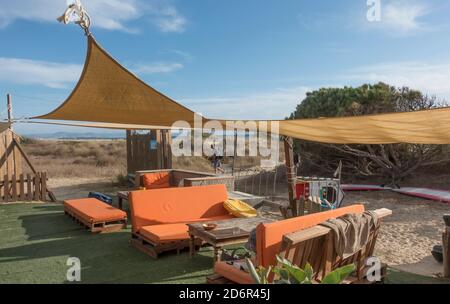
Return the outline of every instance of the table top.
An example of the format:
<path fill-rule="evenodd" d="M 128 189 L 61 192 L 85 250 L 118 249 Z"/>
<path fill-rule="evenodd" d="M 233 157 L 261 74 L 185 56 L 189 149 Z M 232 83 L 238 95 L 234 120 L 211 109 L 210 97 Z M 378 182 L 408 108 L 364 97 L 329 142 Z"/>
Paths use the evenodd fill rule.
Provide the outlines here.
<path fill-rule="evenodd" d="M 249 237 L 251 230 L 252 230 L 262 223 L 267 223 L 274 222 L 274 220 L 264 217 L 259 216 L 251 218 L 236 218 L 225 220 L 203 222 L 191 223 L 187 224 L 189 228 L 189 233 L 196 236 L 209 241 L 216 242 L 227 241 L 235 239 L 246 239 Z M 218 225 L 216 229 L 210 230 L 205 230 L 203 226 L 206 223 L 213 223 Z"/>

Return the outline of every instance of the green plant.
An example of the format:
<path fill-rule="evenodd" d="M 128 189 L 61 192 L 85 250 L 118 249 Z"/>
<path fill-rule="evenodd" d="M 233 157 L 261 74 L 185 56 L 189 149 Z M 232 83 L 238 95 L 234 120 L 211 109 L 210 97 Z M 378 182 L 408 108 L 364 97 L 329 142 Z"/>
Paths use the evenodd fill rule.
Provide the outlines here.
<path fill-rule="evenodd" d="M 313 284 L 313 276 L 314 272 L 312 266 L 308 263 L 306 264 L 304 269 L 292 264 L 290 261 L 277 255 L 278 265 L 274 267 L 267 268 L 260 266 L 256 268 L 255 267 L 250 259 L 246 259 L 249 272 L 256 284 L 269 284 L 269 278 L 272 273 L 275 275 L 273 283 L 278 284 Z M 348 264 L 329 273 L 321 280 L 320 284 L 341 284 L 356 268 L 354 264 Z"/>

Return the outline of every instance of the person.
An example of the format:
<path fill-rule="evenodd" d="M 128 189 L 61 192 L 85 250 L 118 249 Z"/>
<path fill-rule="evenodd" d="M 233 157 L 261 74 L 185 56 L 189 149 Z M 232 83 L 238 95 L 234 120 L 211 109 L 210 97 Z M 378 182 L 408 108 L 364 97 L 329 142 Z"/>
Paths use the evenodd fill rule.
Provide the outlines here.
<path fill-rule="evenodd" d="M 221 152 L 219 148 L 217 148 L 213 143 L 211 146 L 212 151 L 213 149 L 212 161 L 212 165 L 214 169 L 216 174 L 219 172 L 224 173 L 224 170 L 222 169 L 221 160 L 223 157 Z"/>

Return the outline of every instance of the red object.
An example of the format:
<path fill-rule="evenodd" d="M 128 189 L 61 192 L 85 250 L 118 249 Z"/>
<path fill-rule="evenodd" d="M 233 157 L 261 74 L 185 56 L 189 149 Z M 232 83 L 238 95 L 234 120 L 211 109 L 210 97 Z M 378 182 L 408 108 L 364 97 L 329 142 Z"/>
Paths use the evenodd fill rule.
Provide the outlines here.
<path fill-rule="evenodd" d="M 296 198 L 299 199 L 302 197 L 305 198 L 310 196 L 310 187 L 308 182 L 298 182 L 296 185 Z"/>

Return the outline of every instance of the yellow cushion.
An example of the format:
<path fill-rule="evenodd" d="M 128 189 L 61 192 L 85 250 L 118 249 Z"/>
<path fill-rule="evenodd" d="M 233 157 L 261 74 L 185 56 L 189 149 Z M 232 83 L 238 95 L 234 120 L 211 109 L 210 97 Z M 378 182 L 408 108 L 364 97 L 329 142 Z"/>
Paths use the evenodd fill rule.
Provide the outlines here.
<path fill-rule="evenodd" d="M 244 218 L 248 218 L 257 216 L 257 212 L 255 209 L 244 202 L 239 200 L 229 199 L 224 202 L 224 208 L 229 212 L 236 217 Z"/>

